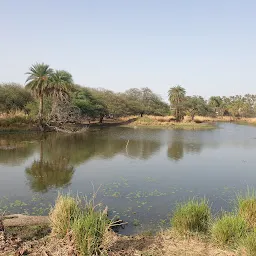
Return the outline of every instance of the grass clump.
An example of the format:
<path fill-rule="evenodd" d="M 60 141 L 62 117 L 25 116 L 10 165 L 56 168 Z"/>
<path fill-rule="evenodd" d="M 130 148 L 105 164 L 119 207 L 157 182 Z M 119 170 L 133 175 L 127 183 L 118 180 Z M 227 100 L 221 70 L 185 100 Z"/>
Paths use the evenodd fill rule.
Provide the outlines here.
<path fill-rule="evenodd" d="M 237 197 L 238 205 L 238 215 L 245 219 L 248 224 L 251 228 L 256 228 L 256 194 L 254 190 L 252 190 L 248 189 L 246 195 L 240 195 Z"/>
<path fill-rule="evenodd" d="M 178 204 L 175 210 L 173 218 L 171 219 L 171 223 L 172 227 L 180 233 L 195 232 L 207 232 L 209 226 L 209 222 L 211 217 L 210 208 L 207 201 L 205 199 L 199 200 L 194 200 L 194 199 L 184 204 Z"/>
<path fill-rule="evenodd" d="M 90 203 L 86 205 L 84 210 L 81 214 L 77 216 L 72 226 L 72 230 L 77 248 L 80 254 L 81 255 L 86 256 L 97 255 L 100 251 L 100 247 L 107 232 L 110 226 L 110 221 L 107 217 L 106 213 L 100 210 L 95 210 L 94 204 Z"/>
<path fill-rule="evenodd" d="M 246 237 L 243 239 L 242 244 L 245 249 L 248 256 L 255 256 L 256 254 L 256 233 L 255 231 L 253 232 L 248 233 Z"/>
<path fill-rule="evenodd" d="M 52 234 L 60 238 L 64 238 L 69 231 L 74 240 L 74 243 L 76 248 L 80 255 L 85 256 L 98 255 L 100 248 L 107 233 L 112 223 L 108 218 L 106 212 L 101 210 L 98 205 L 95 206 L 94 202 L 95 194 L 89 202 L 86 197 L 81 199 L 77 197 L 75 198 L 69 195 L 58 195 L 54 208 L 50 211 L 50 217 L 52 230 Z"/>
<path fill-rule="evenodd" d="M 224 246 L 222 245 L 227 245 L 236 246 L 241 240 L 241 239 L 245 237 L 247 229 L 247 224 L 245 220 L 241 217 L 230 213 L 225 213 L 225 214 L 214 223 L 213 223 L 211 231 L 212 239 L 215 243 Z"/>
<path fill-rule="evenodd" d="M 74 221 L 80 214 L 81 212 L 79 205 L 79 199 L 74 198 L 69 195 L 58 195 L 57 199 L 56 200 L 54 208 L 51 209 L 49 216 L 51 222 L 52 234 L 58 236 L 56 237 L 62 238 L 70 231 Z"/>

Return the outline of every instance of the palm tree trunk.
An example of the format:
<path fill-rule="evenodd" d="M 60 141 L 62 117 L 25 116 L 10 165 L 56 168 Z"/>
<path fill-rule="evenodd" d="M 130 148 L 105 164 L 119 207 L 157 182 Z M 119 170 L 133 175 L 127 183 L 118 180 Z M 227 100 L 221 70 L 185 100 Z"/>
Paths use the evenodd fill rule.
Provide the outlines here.
<path fill-rule="evenodd" d="M 104 115 L 100 115 L 100 118 L 99 123 L 103 123 L 103 121 Z"/>
<path fill-rule="evenodd" d="M 53 98 L 52 107 L 51 116 L 54 117 L 55 116 L 56 118 L 56 114 L 57 104 L 58 106 L 57 102 L 57 98 L 55 95 Z"/>
<path fill-rule="evenodd" d="M 39 98 L 39 112 L 38 116 L 39 120 L 39 126 L 42 132 L 44 130 L 43 127 L 43 94 L 41 94 Z"/>

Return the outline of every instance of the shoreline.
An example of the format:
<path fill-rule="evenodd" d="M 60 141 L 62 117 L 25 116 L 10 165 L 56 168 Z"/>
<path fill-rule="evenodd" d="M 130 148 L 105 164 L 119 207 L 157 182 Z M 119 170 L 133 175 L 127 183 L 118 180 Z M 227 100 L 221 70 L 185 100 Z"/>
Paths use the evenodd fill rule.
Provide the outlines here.
<path fill-rule="evenodd" d="M 94 122 L 69 123 L 65 124 L 64 126 L 72 130 L 76 131 L 80 129 L 87 128 L 97 128 L 120 127 L 139 128 L 162 129 L 169 129 L 192 130 L 210 130 L 218 128 L 215 123 L 222 122 L 233 123 L 237 124 L 246 125 L 256 126 L 256 118 L 234 119 L 230 117 L 216 118 L 196 116 L 193 122 L 186 117 L 184 121 L 179 123 L 171 121 L 171 117 L 147 116 L 146 115 L 143 117 L 134 117 L 136 116 L 114 119 L 107 119 L 102 122 L 104 123 Z M 19 118 L 17 122 L 7 119 L 0 119 L 0 134 L 11 133 L 28 133 L 33 132 L 38 133 L 42 133 L 39 128 L 35 123 L 36 122 L 30 120 L 25 117 L 23 122 L 19 120 L 23 120 Z M 45 131 L 46 132 L 54 132 L 53 130 Z"/>
<path fill-rule="evenodd" d="M 169 220 L 169 224 L 163 229 L 159 228 L 156 233 L 147 232 L 131 235 L 122 235 L 118 233 L 118 228 L 128 224 L 119 219 L 108 219 L 108 207 L 103 208 L 93 203 L 93 198 L 84 205 L 82 200 L 68 195 L 59 195 L 48 216 L 33 216 L 18 214 L 4 216 L 0 217 L 0 256 L 7 255 L 11 256 L 20 255 L 36 255 L 89 256 L 93 255 L 110 256 L 165 256 L 174 255 L 178 256 L 189 255 L 194 256 L 215 255 L 224 256 L 255 255 L 256 245 L 248 240 L 255 237 L 256 233 L 253 229 L 255 223 L 253 208 L 247 208 L 253 199 L 256 207 L 256 198 L 253 189 L 246 194 L 240 194 L 237 198 L 238 209 L 230 212 L 220 213 L 216 216 L 212 216 L 209 202 L 205 199 L 193 199 L 177 205 Z M 89 234 L 86 227 L 93 227 Z M 79 229 L 75 229 L 77 220 L 79 224 Z M 91 244 L 83 241 L 95 241 Z M 98 228 L 102 231 L 97 232 Z"/>

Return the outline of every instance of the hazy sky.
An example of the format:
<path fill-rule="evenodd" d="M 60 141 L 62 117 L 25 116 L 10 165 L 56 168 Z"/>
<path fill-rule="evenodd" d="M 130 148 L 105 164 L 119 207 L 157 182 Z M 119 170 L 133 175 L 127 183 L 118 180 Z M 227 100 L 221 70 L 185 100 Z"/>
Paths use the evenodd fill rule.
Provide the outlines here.
<path fill-rule="evenodd" d="M 205 97 L 212 95 L 227 95 L 251 93 L 256 93 L 256 0 L 250 0 L 147 0 L 37 0 L 0 0 L 0 82 L 16 82 L 24 84 L 26 78 L 24 74 L 34 62 L 44 62 L 58 69 L 65 69 L 72 73 L 76 83 L 86 86 L 107 88 L 116 91 L 123 91 L 132 87 L 143 87 L 147 86 L 166 99 L 169 87 L 179 84 L 186 88 L 188 95 L 201 95 Z"/>

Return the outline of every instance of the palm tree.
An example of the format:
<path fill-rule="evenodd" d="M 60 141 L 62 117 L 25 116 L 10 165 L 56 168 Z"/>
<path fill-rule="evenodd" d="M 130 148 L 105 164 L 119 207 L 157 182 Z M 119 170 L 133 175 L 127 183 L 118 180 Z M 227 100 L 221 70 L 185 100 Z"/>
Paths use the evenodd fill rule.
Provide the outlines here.
<path fill-rule="evenodd" d="M 171 105 L 175 110 L 175 117 L 177 121 L 181 121 L 182 117 L 183 119 L 182 110 L 182 103 L 185 99 L 186 91 L 184 88 L 179 85 L 176 86 L 171 88 L 170 88 L 168 92 L 169 98 L 170 103 Z"/>
<path fill-rule="evenodd" d="M 26 88 L 27 88 L 32 91 L 33 95 L 34 93 L 37 98 L 39 98 L 39 124 L 42 130 L 43 118 L 43 101 L 44 97 L 48 92 L 49 83 L 49 79 L 54 71 L 49 67 L 49 65 L 42 63 L 37 63 L 33 65 L 32 65 L 29 70 L 30 71 L 25 74 L 29 75 L 26 81 Z"/>
<path fill-rule="evenodd" d="M 53 100 L 52 109 L 52 114 L 54 114 L 55 113 L 58 101 L 59 100 L 63 101 L 69 97 L 69 91 L 71 90 L 73 83 L 72 75 L 68 72 L 64 70 L 56 70 L 51 76 L 49 80 L 49 95 L 51 95 Z"/>

